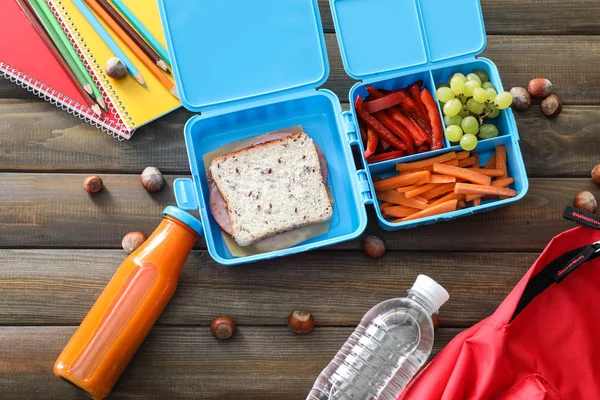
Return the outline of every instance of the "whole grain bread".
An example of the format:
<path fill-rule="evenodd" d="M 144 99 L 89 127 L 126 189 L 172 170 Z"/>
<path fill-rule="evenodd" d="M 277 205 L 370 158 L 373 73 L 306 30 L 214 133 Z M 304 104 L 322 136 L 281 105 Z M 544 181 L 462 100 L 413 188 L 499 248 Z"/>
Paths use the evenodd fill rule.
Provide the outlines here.
<path fill-rule="evenodd" d="M 302 131 L 286 137 L 215 157 L 209 168 L 212 177 L 227 204 L 232 223 L 233 237 L 239 245 L 246 246 L 275 234 L 310 224 L 328 221 L 332 215 L 332 204 L 321 176 L 319 158 L 312 139 Z"/>

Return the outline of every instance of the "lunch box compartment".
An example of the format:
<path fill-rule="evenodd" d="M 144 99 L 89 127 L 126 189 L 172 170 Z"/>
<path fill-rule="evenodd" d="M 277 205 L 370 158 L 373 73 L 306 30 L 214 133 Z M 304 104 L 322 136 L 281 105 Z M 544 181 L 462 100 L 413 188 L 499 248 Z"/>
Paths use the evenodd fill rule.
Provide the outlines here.
<path fill-rule="evenodd" d="M 340 103 L 334 94 L 326 90 L 314 91 L 308 96 L 250 108 L 240 109 L 234 112 L 212 115 L 206 118 L 194 117 L 185 126 L 186 145 L 193 155 L 192 175 L 201 200 L 189 208 L 195 209 L 199 206 L 205 229 L 205 235 L 212 255 L 220 262 L 225 264 L 240 258 L 232 256 L 223 239 L 223 233 L 208 209 L 209 199 L 209 189 L 202 156 L 232 142 L 233 137 L 236 141 L 251 138 L 259 135 L 300 125 L 322 150 L 326 158 L 328 166 L 328 183 L 334 199 L 333 213 L 328 232 L 284 251 L 295 252 L 333 244 L 353 238 L 362 233 L 366 224 L 366 217 L 362 217 L 356 210 L 364 207 L 361 197 L 355 196 L 350 190 L 357 178 L 357 173 L 353 172 L 354 162 L 345 138 L 341 135 L 337 116 L 341 114 Z M 265 254 L 245 257 L 248 261 L 252 261 L 252 257 L 261 257 Z M 194 195 L 192 190 L 188 196 Z"/>
<path fill-rule="evenodd" d="M 478 68 L 486 70 L 498 91 L 503 90 L 496 66 L 490 60 L 474 58 L 485 48 L 486 38 L 479 0 L 454 0 L 450 2 L 436 2 L 428 0 L 329 0 L 344 68 L 349 76 L 359 81 L 350 90 L 350 111 L 343 112 L 338 97 L 328 90 L 316 90 L 328 79 L 329 67 L 317 0 L 230 0 L 226 2 L 182 2 L 178 0 L 159 0 L 159 6 L 176 82 L 184 106 L 189 110 L 202 113 L 191 118 L 185 126 L 186 145 L 193 179 L 177 179 L 173 185 L 177 203 L 181 208 L 200 210 L 209 254 L 218 262 L 228 265 L 242 264 L 301 252 L 350 240 L 360 235 L 367 225 L 366 206 L 375 205 L 378 224 L 388 231 L 409 228 L 490 210 L 521 199 L 527 191 L 528 183 L 519 146 L 517 129 L 511 109 L 503 110 L 494 123 L 499 127 L 500 137 L 480 141 L 475 151 L 480 157 L 480 163 L 486 163 L 497 145 L 506 145 L 508 174 L 516 179 L 513 188 L 519 193 L 516 197 L 503 200 L 485 201 L 479 206 L 414 221 L 393 224 L 384 219 L 379 210 L 371 175 L 390 176 L 394 173 L 396 164 L 421 160 L 461 149 L 445 140 L 442 149 L 367 165 L 354 106 L 357 96 L 367 97 L 366 85 L 389 90 L 402 88 L 420 80 L 435 98 L 435 86 L 456 72 L 469 73 Z M 286 249 L 242 257 L 233 257 L 226 246 L 220 229 L 209 210 L 208 185 L 202 158 L 205 154 L 230 143 L 297 125 L 301 126 L 324 152 L 329 170 L 328 182 L 334 198 L 333 215 L 328 233 Z M 442 29 L 449 20 L 462 21 L 449 29 Z"/>

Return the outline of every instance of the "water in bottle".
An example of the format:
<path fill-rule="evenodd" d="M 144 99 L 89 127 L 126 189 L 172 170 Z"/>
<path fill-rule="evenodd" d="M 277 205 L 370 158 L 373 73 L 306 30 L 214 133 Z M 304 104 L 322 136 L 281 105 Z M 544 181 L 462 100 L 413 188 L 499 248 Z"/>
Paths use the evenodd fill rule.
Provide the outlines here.
<path fill-rule="evenodd" d="M 335 357 L 319 376 L 306 400 L 395 400 L 419 369 L 423 366 L 432 350 L 434 335 L 431 317 L 450 297 L 444 288 L 428 276 L 419 275 L 407 297 L 387 300 L 375 306 L 364 316 L 359 325 Z"/>

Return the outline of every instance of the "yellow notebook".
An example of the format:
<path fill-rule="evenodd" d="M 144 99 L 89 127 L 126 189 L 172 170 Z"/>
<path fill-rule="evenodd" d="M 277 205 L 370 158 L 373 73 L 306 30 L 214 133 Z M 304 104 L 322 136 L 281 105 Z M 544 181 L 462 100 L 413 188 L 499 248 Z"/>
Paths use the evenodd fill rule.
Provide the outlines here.
<path fill-rule="evenodd" d="M 167 90 L 124 43 L 111 30 L 102 20 L 98 18 L 114 40 L 139 71 L 146 83 L 147 87 L 143 87 L 129 75 L 120 81 L 106 75 L 104 70 L 106 62 L 113 54 L 109 48 L 70 0 L 46 0 L 65 29 L 99 86 L 112 112 L 118 115 L 122 122 L 129 129 L 129 135 L 123 135 L 128 139 L 135 129 L 181 106 L 180 101 Z M 146 0 L 123 0 L 126 5 L 154 36 L 165 46 L 164 35 L 161 24 L 157 2 Z M 169 74 L 164 74 L 173 82 L 173 77 Z"/>

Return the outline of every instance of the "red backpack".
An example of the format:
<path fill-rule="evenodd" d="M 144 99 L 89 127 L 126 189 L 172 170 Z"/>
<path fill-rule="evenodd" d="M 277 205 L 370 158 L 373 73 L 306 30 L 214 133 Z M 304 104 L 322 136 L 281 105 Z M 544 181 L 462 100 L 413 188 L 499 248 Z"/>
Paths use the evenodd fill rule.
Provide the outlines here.
<path fill-rule="evenodd" d="M 600 399 L 600 258 L 596 259 L 600 254 L 600 218 L 594 214 L 568 207 L 564 216 L 583 225 L 555 236 L 534 264 L 498 308 L 494 314 L 456 336 L 411 383 L 398 398 L 409 400 L 460 400 L 483 399 L 513 400 Z"/>

